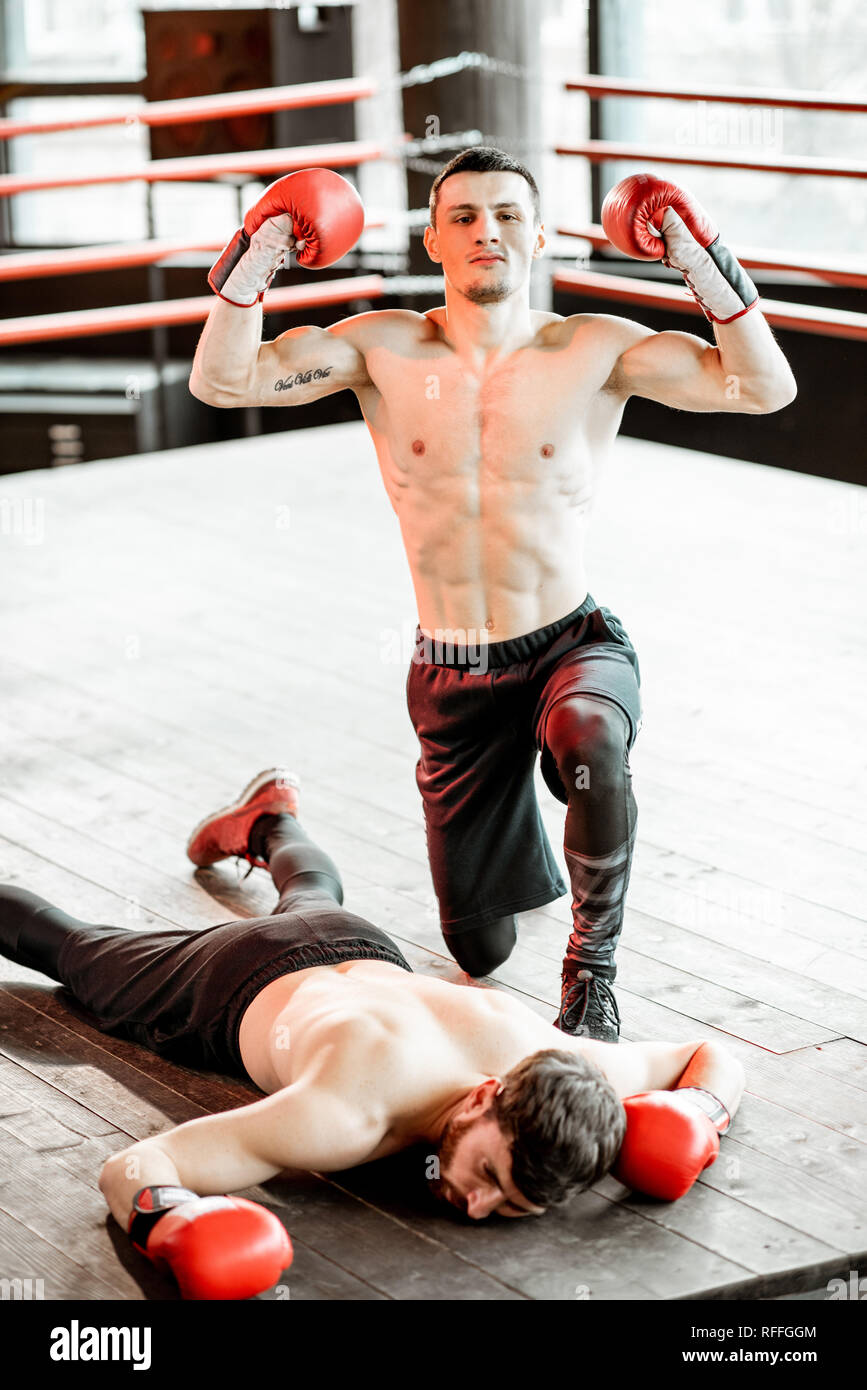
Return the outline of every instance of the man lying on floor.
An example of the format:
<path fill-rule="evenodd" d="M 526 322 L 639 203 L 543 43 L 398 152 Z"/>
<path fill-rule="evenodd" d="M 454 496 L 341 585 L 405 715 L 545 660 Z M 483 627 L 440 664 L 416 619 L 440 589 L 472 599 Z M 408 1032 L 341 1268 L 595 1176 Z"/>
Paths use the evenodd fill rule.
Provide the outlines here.
<path fill-rule="evenodd" d="M 335 1172 L 419 1144 L 431 1145 L 433 1193 L 472 1219 L 541 1215 L 597 1181 L 611 1168 L 625 1184 L 669 1201 L 683 1194 L 714 1158 L 741 1099 L 745 1077 L 740 1063 L 719 1045 L 702 1042 L 609 1043 L 563 1034 L 510 994 L 448 983 L 413 971 L 396 944 L 377 926 L 345 910 L 339 869 L 299 826 L 296 779 L 271 770 L 256 777 L 233 805 L 203 820 L 190 837 L 187 854 L 200 867 L 236 855 L 270 871 L 280 898 L 272 915 L 196 930 L 138 931 L 80 921 L 27 890 L 0 884 L 0 953 L 65 985 L 104 1031 L 132 1040 L 174 1061 L 248 1077 L 267 1097 L 231 1111 L 193 1120 L 109 1157 L 99 1184 L 115 1219 L 151 1259 L 168 1261 L 187 1297 L 240 1298 L 271 1287 L 292 1256 L 282 1223 L 263 1206 L 222 1195 L 265 1181 L 285 1169 Z"/>

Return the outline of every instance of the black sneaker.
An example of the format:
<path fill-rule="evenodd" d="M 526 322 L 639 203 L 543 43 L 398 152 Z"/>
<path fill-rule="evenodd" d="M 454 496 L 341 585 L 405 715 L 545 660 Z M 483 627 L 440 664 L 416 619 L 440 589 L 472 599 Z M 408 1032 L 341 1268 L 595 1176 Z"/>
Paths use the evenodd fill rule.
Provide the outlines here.
<path fill-rule="evenodd" d="M 560 1012 L 555 1026 L 565 1033 L 575 1037 L 587 1037 L 608 1042 L 619 1042 L 620 1018 L 618 1007 L 610 983 L 587 968 L 566 967 L 563 972 Z"/>

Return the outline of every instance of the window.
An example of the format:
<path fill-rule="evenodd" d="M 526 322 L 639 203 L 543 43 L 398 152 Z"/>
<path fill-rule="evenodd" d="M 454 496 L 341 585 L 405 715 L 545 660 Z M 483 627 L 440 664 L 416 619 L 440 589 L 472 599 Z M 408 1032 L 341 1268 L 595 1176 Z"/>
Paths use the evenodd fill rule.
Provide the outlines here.
<path fill-rule="evenodd" d="M 596 0 L 599 6 L 601 66 L 603 73 L 675 86 L 689 83 L 862 94 L 867 10 L 858 0 L 723 0 L 712 6 L 698 5 L 689 0 Z M 867 192 L 863 180 L 778 174 L 653 163 L 653 171 L 690 189 L 713 217 L 727 242 L 810 253 L 821 247 L 824 254 L 862 253 L 867 215 Z M 700 147 L 736 157 L 813 156 L 860 161 L 867 131 L 867 116 L 714 103 L 605 98 L 601 106 L 604 139 L 672 147 Z M 635 164 L 605 165 L 607 187 L 636 170 Z"/>

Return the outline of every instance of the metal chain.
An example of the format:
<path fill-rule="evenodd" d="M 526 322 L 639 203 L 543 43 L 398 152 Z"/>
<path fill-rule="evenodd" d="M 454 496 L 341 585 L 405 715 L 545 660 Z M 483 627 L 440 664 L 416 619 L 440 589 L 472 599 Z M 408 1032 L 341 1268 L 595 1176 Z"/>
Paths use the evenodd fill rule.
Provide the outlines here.
<path fill-rule="evenodd" d="M 408 169 L 422 174 L 435 176 L 442 169 L 442 162 L 423 157 L 430 154 L 482 145 L 507 148 L 511 154 L 527 156 L 539 156 L 547 152 L 547 147 L 542 143 L 511 136 L 504 138 L 474 129 L 465 131 L 449 132 L 436 136 L 423 137 L 416 140 L 390 142 L 389 153 L 403 159 Z"/>
<path fill-rule="evenodd" d="M 415 140 L 396 143 L 393 147 L 396 151 L 410 157 L 426 153 L 435 153 L 443 149 L 450 149 L 461 145 L 472 146 L 482 143 L 483 137 L 481 130 L 474 129 L 458 132 L 449 132 L 435 136 L 425 136 Z"/>
<path fill-rule="evenodd" d="M 525 80 L 540 80 L 540 75 L 520 65 L 496 58 L 484 53 L 464 51 L 459 54 L 436 60 L 429 64 L 420 64 L 382 84 L 384 87 L 403 88 L 429 83 L 438 79 L 472 68 L 495 74 L 511 76 Z"/>

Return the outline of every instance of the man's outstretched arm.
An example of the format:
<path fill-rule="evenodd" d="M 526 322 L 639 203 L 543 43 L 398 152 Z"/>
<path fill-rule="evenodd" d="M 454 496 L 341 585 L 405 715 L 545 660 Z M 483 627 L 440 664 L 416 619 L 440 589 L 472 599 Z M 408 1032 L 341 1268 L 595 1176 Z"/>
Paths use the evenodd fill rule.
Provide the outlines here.
<path fill-rule="evenodd" d="M 684 1043 L 662 1042 L 621 1042 L 617 1045 L 582 1039 L 581 1049 L 608 1077 L 622 1099 L 648 1091 L 671 1091 L 687 1087 L 707 1090 L 718 1098 L 733 1117 L 742 1099 L 746 1079 L 744 1069 L 739 1060 L 720 1043 L 693 1039 Z"/>
<path fill-rule="evenodd" d="M 133 1145 L 111 1156 L 103 1166 L 98 1184 L 114 1217 L 127 1230 L 134 1196 L 142 1187 L 167 1185 L 183 1187 L 200 1196 L 231 1193 L 262 1182 L 287 1168 L 314 1171 L 338 1170 L 365 1161 L 383 1138 L 387 1124 L 376 1115 L 370 1114 L 330 1090 L 307 1083 L 298 1083 L 252 1104 L 212 1116 L 205 1116 Z"/>

